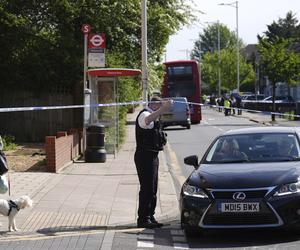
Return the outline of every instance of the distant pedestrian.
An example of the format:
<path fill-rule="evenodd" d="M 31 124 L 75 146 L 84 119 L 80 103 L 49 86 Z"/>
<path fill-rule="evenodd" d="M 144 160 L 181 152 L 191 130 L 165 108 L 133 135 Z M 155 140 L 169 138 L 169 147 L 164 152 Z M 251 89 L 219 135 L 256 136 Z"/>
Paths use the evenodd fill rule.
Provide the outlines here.
<path fill-rule="evenodd" d="M 237 113 L 238 115 L 242 115 L 241 105 L 242 101 L 242 99 L 240 95 L 238 95 L 234 98 L 236 99 L 236 103 Z"/>
<path fill-rule="evenodd" d="M 233 115 L 235 115 L 236 100 L 233 94 L 231 94 L 230 98 L 229 102 L 230 100 L 230 104 L 231 110 Z"/>
<path fill-rule="evenodd" d="M 210 96 L 209 105 L 215 106 L 213 105 L 216 105 L 216 99 L 214 94 L 213 94 Z"/>
<path fill-rule="evenodd" d="M 226 116 L 230 115 L 231 111 L 230 104 L 231 106 L 229 98 L 225 98 L 224 103 L 224 112 L 225 116 Z"/>
<path fill-rule="evenodd" d="M 224 97 L 222 96 L 218 98 L 217 101 L 219 107 L 218 110 L 220 112 L 222 112 L 224 104 Z"/>
<path fill-rule="evenodd" d="M 140 184 L 138 213 L 137 226 L 143 228 L 154 228 L 163 226 L 163 223 L 158 223 L 154 217 L 157 199 L 156 197 L 158 184 L 158 172 L 159 162 L 158 155 L 159 151 L 163 150 L 163 146 L 165 145 L 166 141 L 165 133 L 161 129 L 158 119 L 160 115 L 166 112 L 171 108 L 172 100 L 163 101 L 160 97 L 154 96 L 148 106 L 139 113 L 136 119 L 135 134 L 136 132 L 136 151 L 134 157 L 136 167 Z"/>

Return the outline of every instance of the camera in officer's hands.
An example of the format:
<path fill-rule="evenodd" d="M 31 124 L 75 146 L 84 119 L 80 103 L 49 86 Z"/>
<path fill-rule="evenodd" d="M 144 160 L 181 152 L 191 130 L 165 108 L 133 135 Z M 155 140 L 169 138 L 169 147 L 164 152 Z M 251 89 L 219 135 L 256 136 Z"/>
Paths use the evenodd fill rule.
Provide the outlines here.
<path fill-rule="evenodd" d="M 160 131 L 159 134 L 159 150 L 163 150 L 163 147 L 166 145 L 167 141 L 167 133 L 166 133 L 162 131 Z"/>

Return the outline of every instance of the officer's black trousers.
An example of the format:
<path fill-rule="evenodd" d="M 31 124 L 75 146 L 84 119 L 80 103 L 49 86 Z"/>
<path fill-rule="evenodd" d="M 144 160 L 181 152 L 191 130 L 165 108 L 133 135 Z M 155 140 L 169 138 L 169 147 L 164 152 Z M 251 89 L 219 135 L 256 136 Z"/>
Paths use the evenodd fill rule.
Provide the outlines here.
<path fill-rule="evenodd" d="M 141 150 L 137 150 L 134 157 L 135 163 L 140 184 L 138 216 L 138 220 L 142 221 L 154 215 L 156 206 L 157 199 L 156 194 L 157 194 L 158 176 L 158 167 L 159 165 L 158 152 L 147 151 Z"/>

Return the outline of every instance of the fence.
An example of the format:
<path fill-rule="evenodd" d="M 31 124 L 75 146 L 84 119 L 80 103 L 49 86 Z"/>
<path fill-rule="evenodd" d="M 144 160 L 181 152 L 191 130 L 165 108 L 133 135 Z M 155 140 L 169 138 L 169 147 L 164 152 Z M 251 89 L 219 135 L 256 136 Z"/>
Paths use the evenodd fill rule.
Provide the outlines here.
<path fill-rule="evenodd" d="M 82 109 L 67 109 L 63 110 L 30 111 L 22 112 L 16 112 L 0 113 L 0 134 L 7 134 L 15 136 L 17 142 L 44 142 L 46 136 L 51 135 L 55 135 L 57 131 L 66 131 L 75 127 L 82 127 L 83 112 Z M 0 107 L 16 107 L 39 106 L 56 106 L 65 105 L 82 104 L 82 94 L 78 91 L 61 87 L 57 87 L 46 93 L 36 93 L 20 91 L 8 91 L 10 90 L 1 91 L 0 96 Z"/>

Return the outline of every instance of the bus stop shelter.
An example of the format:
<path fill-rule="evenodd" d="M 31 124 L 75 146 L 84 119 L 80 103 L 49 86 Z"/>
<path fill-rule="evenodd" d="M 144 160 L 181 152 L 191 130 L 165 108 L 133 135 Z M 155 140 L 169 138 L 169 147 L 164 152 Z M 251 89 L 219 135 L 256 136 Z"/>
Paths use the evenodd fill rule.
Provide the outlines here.
<path fill-rule="evenodd" d="M 84 98 L 84 142 L 86 145 L 85 150 L 92 154 L 92 156 L 84 160 L 91 162 L 104 162 L 106 157 L 102 157 L 106 152 L 110 154 L 116 154 L 119 142 L 119 106 L 116 104 L 119 102 L 117 85 L 119 77 L 137 76 L 141 74 L 141 70 L 137 69 L 102 68 L 97 69 L 90 69 L 87 71 L 89 83 L 87 89 L 85 89 Z M 90 146 L 86 135 L 91 127 L 93 126 L 94 136 L 101 138 L 100 134 L 104 132 L 100 128 L 104 127 L 105 138 L 105 151 L 103 148 L 104 142 L 99 144 Z M 96 133 L 94 133 L 97 126 L 99 127 L 97 136 L 97 127 L 96 129 Z M 98 141 L 98 138 L 96 138 L 91 141 Z M 87 155 L 85 152 L 85 159 Z M 97 155 L 101 155 L 98 158 Z"/>

